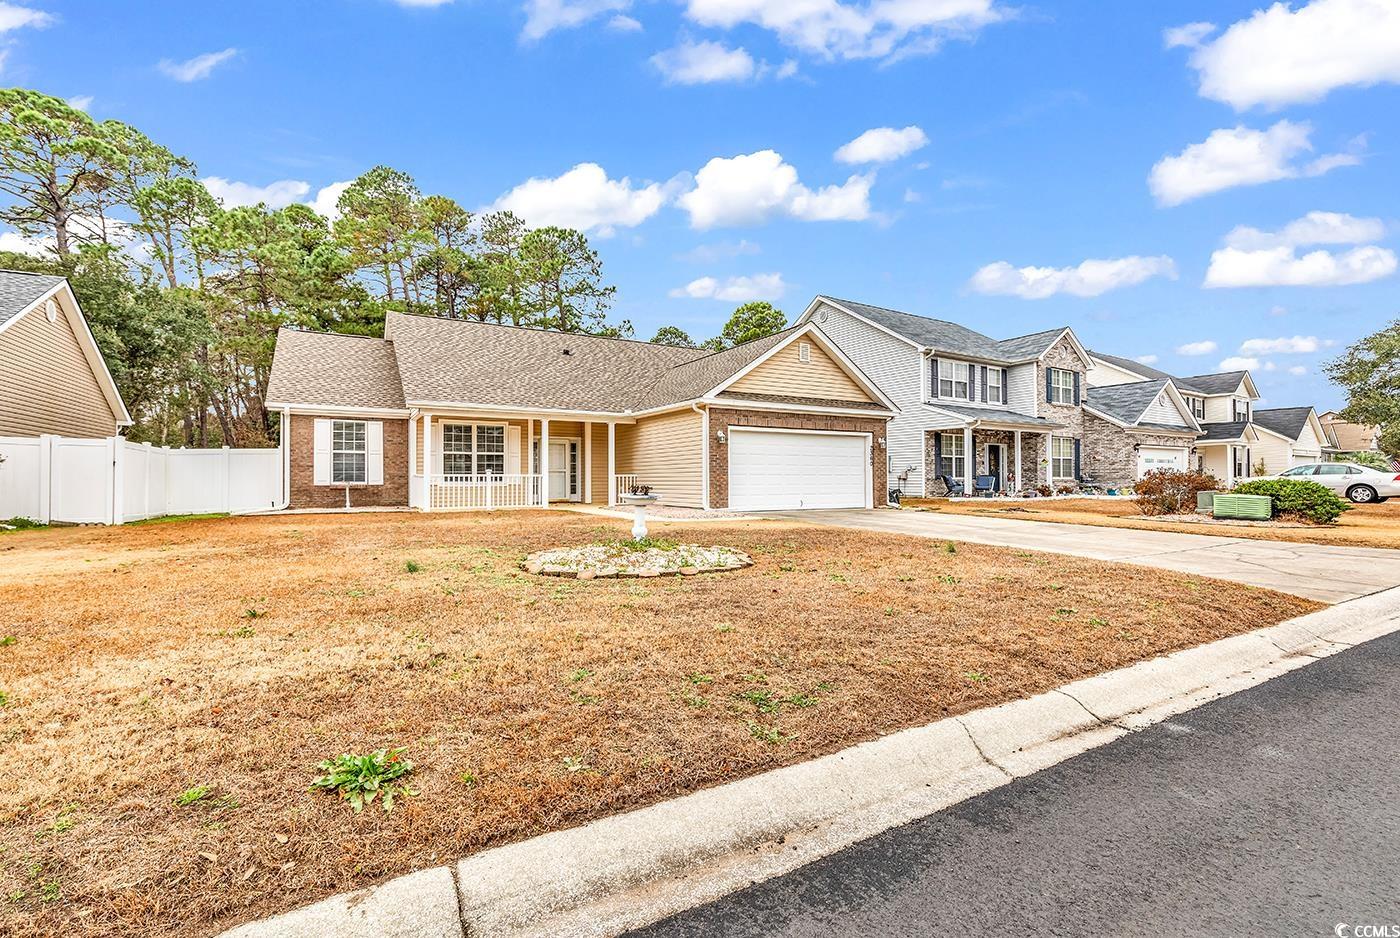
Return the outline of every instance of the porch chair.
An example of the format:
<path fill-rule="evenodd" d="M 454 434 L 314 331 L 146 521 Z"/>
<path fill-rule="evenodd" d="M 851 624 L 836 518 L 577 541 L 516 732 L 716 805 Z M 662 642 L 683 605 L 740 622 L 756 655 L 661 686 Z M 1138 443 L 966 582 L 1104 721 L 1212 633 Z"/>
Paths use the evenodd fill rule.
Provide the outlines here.
<path fill-rule="evenodd" d="M 974 477 L 974 494 L 980 497 L 990 497 L 997 493 L 997 477 L 994 475 L 979 475 Z"/>
<path fill-rule="evenodd" d="M 950 476 L 944 475 L 939 475 L 934 477 L 933 489 L 932 493 L 934 497 L 952 497 L 964 495 L 964 489 L 962 483 Z"/>

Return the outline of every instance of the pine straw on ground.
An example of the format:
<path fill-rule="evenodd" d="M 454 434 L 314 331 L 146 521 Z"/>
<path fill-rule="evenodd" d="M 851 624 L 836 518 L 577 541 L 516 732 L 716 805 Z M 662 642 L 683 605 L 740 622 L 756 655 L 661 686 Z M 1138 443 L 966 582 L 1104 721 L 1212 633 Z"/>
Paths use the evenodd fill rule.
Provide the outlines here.
<path fill-rule="evenodd" d="M 423 516 L 403 514 L 222 519 L 130 528 L 34 531 L 0 538 L 0 633 L 16 639 L 0 648 L 0 754 L 0 934 L 201 935 L 464 854 L 839 749 L 880 734 L 1047 689 L 1088 674 L 1282 620 L 1318 607 L 1300 598 L 1204 579 L 1037 553 L 776 522 L 665 525 L 665 536 L 747 550 L 757 563 L 744 571 L 679 579 L 581 582 L 529 576 L 517 568 L 526 552 L 620 535 L 628 523 L 558 512 Z M 419 794 L 386 815 L 307 790 L 319 759 L 407 745 Z M 212 786 L 211 796 L 182 808 L 172 799 L 193 785 Z"/>
<path fill-rule="evenodd" d="M 1355 547 L 1400 548 L 1400 498 L 1387 503 L 1354 506 L 1332 525 L 1300 525 L 1294 522 L 1284 526 L 1217 525 L 1156 520 L 1142 515 L 1132 500 L 1125 499 L 1061 499 L 1042 501 L 1035 499 L 978 500 L 906 499 L 905 505 L 923 507 L 943 513 L 1129 528 L 1242 538 Z"/>

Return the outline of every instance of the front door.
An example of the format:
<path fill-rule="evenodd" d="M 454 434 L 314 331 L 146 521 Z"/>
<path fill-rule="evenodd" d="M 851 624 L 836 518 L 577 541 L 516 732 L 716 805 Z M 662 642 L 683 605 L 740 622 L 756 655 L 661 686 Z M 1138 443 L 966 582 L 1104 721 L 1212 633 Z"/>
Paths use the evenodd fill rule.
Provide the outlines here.
<path fill-rule="evenodd" d="M 576 498 L 578 491 L 578 467 L 577 460 L 578 446 L 575 440 L 551 440 L 549 447 L 549 500 L 570 500 Z"/>
<path fill-rule="evenodd" d="M 1003 470 L 1003 458 L 1002 453 L 1003 449 L 1000 444 L 990 444 L 988 448 L 988 474 L 995 478 L 995 490 L 999 492 L 1005 490 Z"/>

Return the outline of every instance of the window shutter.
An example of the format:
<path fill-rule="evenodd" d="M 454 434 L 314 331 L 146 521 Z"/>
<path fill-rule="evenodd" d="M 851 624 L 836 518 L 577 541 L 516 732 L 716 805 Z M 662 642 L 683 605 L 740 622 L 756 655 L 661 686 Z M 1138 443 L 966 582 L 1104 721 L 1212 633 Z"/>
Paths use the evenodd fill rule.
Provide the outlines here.
<path fill-rule="evenodd" d="M 1053 403 L 1053 389 L 1052 370 L 1048 368 L 1045 371 L 1045 401 L 1048 403 Z"/>
<path fill-rule="evenodd" d="M 1249 447 L 1245 447 L 1244 464 L 1244 475 L 1246 478 L 1250 478 L 1252 473 L 1252 455 Z"/>
<path fill-rule="evenodd" d="M 1073 443 L 1074 447 L 1073 453 L 1074 455 L 1074 478 L 1078 481 L 1082 479 L 1081 470 L 1081 440 L 1076 438 Z"/>
<path fill-rule="evenodd" d="M 331 451 L 332 423 L 331 419 L 318 418 L 314 419 L 313 439 L 313 485 L 331 485 Z"/>
<path fill-rule="evenodd" d="M 521 442 L 522 432 L 520 426 L 508 425 L 506 429 L 506 461 L 505 474 L 510 475 L 524 472 L 521 466 Z"/>
<path fill-rule="evenodd" d="M 1079 406 L 1081 402 L 1080 399 L 1080 390 L 1081 376 L 1079 372 L 1074 372 L 1073 376 L 1074 384 L 1074 402 L 1075 406 Z"/>
<path fill-rule="evenodd" d="M 384 466 L 383 425 L 382 421 L 366 421 L 366 483 L 372 485 L 382 485 L 384 481 Z"/>
<path fill-rule="evenodd" d="M 942 441 L 942 433 L 934 433 L 934 474 L 937 475 L 941 474 Z"/>
<path fill-rule="evenodd" d="M 985 404 L 988 400 L 988 370 L 986 366 L 980 366 L 981 401 Z"/>
<path fill-rule="evenodd" d="M 930 367 L 930 397 L 935 399 L 939 397 L 939 362 L 937 358 L 929 358 Z"/>

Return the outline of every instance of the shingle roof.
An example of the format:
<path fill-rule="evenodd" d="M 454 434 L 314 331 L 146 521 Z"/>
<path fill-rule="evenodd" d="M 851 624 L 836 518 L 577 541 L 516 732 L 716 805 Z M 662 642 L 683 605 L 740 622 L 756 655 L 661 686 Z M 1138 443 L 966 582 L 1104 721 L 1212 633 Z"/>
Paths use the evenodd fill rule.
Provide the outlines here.
<path fill-rule="evenodd" d="M 58 276 L 7 270 L 0 270 L 0 326 L 22 313 L 41 297 L 63 282 L 65 278 Z"/>
<path fill-rule="evenodd" d="M 1253 422 L 1296 441 L 1308 423 L 1313 408 L 1304 406 L 1300 407 L 1255 409 L 1253 413 Z"/>
<path fill-rule="evenodd" d="M 1241 438 L 1249 424 L 1243 421 L 1211 423 L 1202 423 L 1201 427 L 1204 434 L 1198 441 L 1202 443 L 1215 442 L 1233 441 Z"/>
<path fill-rule="evenodd" d="M 1247 372 L 1243 371 L 1231 371 L 1227 372 L 1186 377 L 1179 380 L 1178 386 L 1187 385 L 1203 394 L 1226 394 L 1231 393 L 1238 389 Z"/>
<path fill-rule="evenodd" d="M 704 394 L 760 357 L 796 331 L 795 327 L 721 351 L 707 354 L 671 368 L 656 381 L 639 400 L 636 409 L 658 406 L 696 398 Z"/>
<path fill-rule="evenodd" d="M 925 406 L 942 411 L 949 412 L 964 418 L 985 420 L 996 423 L 1012 424 L 1043 431 L 1065 426 L 1042 418 L 1004 410 L 947 404 L 939 402 L 931 402 Z"/>
<path fill-rule="evenodd" d="M 1119 368 L 1141 375 L 1145 379 L 1170 379 L 1175 380 L 1180 391 L 1188 389 L 1181 382 L 1168 373 L 1141 363 L 1131 359 L 1090 350 L 1089 354 L 1093 357 L 1104 361 Z"/>
<path fill-rule="evenodd" d="M 1088 388 L 1085 400 L 1086 405 L 1116 420 L 1129 425 L 1137 424 L 1144 413 L 1168 384 L 1170 379 L 1161 378 L 1145 381 Z"/>
<path fill-rule="evenodd" d="M 279 403 L 394 409 L 403 409 L 405 405 L 402 386 L 392 344 L 382 339 L 330 333 L 307 332 L 283 328 L 279 330 L 269 382 L 268 402 Z"/>
<path fill-rule="evenodd" d="M 1011 363 L 1036 358 L 1052 345 L 1068 327 L 1061 327 L 1003 340 L 997 340 L 956 323 L 833 297 L 822 297 L 925 347 L 1003 363 Z"/>

